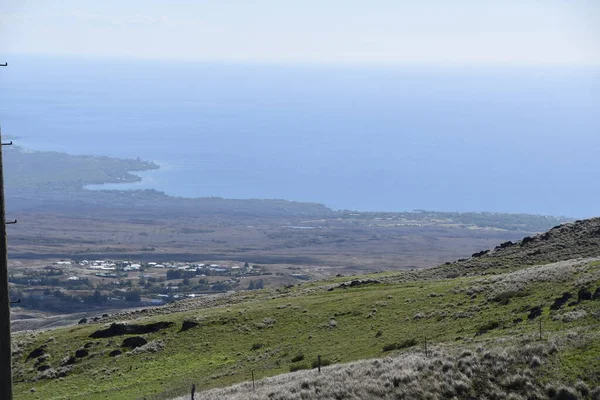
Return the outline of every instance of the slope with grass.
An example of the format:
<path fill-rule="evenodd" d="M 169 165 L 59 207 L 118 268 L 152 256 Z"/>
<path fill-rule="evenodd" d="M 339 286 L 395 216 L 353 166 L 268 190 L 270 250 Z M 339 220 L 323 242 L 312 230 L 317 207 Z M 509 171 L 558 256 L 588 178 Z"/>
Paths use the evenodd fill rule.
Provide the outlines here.
<path fill-rule="evenodd" d="M 255 398 L 303 398 L 416 398 L 428 392 L 431 398 L 451 397 L 466 398 L 519 398 L 530 392 L 542 399 L 566 390 L 577 399 L 599 386 L 600 376 L 598 331 L 600 327 L 600 218 L 570 224 L 514 245 L 504 244 L 497 249 L 471 259 L 426 270 L 375 274 L 358 277 L 343 277 L 281 289 L 237 293 L 208 299 L 182 301 L 165 307 L 113 315 L 94 323 L 49 331 L 20 334 L 14 340 L 14 376 L 18 399 L 165 399 L 186 393 L 194 382 L 200 391 L 248 381 L 253 370 L 257 379 L 299 371 L 259 383 Z M 235 398 L 249 386 L 236 386 L 221 392 L 205 392 L 207 398 Z M 320 354 L 323 364 L 333 364 L 318 377 L 312 368 Z M 354 389 L 348 382 L 364 375 L 366 384 Z M 387 358 L 356 364 L 344 364 L 377 357 Z M 507 367 L 496 372 L 494 359 Z M 527 354 L 510 349 L 531 347 Z M 428 358 L 424 353 L 425 339 L 429 346 Z M 428 378 L 430 386 L 422 386 L 423 378 Z"/>

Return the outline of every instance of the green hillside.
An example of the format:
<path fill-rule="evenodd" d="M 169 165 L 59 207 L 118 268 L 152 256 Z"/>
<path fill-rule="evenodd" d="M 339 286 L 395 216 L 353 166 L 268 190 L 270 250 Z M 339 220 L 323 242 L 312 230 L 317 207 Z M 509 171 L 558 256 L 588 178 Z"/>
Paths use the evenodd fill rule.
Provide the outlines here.
<path fill-rule="evenodd" d="M 547 382 L 575 385 L 582 382 L 592 388 L 600 385 L 599 349 L 600 307 L 600 218 L 568 225 L 522 243 L 505 245 L 478 257 L 428 270 L 386 273 L 357 277 L 344 277 L 287 288 L 237 293 L 211 299 L 187 300 L 160 308 L 108 316 L 94 323 L 50 331 L 16 335 L 14 342 L 14 376 L 17 399 L 165 399 L 186 393 L 193 382 L 201 390 L 248 381 L 253 370 L 257 379 L 312 367 L 319 354 L 326 365 L 404 353 L 424 353 L 425 339 L 431 349 L 444 349 L 449 352 L 481 346 L 495 347 L 539 340 L 541 326 L 541 343 L 559 343 L 542 368 L 536 369 L 535 381 L 541 385 Z M 478 388 L 471 385 L 458 398 L 478 397 Z M 135 348 L 122 346 L 137 341 L 144 346 Z M 568 335 L 576 335 L 578 340 L 568 340 Z"/>

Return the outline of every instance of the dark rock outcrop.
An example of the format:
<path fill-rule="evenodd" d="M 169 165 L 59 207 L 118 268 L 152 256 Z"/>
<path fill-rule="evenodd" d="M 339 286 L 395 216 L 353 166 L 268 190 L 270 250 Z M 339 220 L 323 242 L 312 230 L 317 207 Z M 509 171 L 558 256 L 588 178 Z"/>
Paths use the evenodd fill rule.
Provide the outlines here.
<path fill-rule="evenodd" d="M 82 358 L 88 356 L 89 354 L 88 350 L 84 349 L 78 349 L 75 353 L 75 357 L 78 358 Z"/>
<path fill-rule="evenodd" d="M 96 338 L 105 338 L 130 334 L 145 334 L 157 332 L 157 331 L 168 328 L 173 325 L 173 322 L 158 322 L 145 325 L 113 323 L 109 328 L 93 332 L 89 337 Z"/>
<path fill-rule="evenodd" d="M 489 253 L 489 250 L 483 250 L 485 251 L 481 251 L 477 253 L 475 253 L 471 256 L 474 258 L 476 258 L 481 257 Z"/>
<path fill-rule="evenodd" d="M 45 354 L 45 346 L 42 346 L 35 349 L 31 352 L 30 353 L 27 358 L 26 361 L 37 358 Z"/>
<path fill-rule="evenodd" d="M 344 289 L 349 287 L 351 288 L 369 284 L 376 284 L 380 283 L 380 281 L 368 279 L 364 279 L 366 280 L 354 280 L 348 283 L 343 283 L 338 286 L 340 288 L 344 288 Z"/>
<path fill-rule="evenodd" d="M 534 307 L 533 307 L 529 310 L 530 312 L 527 318 L 530 320 L 532 320 L 536 318 L 537 317 L 541 316 L 542 312 L 542 310 L 541 306 L 536 306 Z"/>
<path fill-rule="evenodd" d="M 179 332 L 181 332 L 186 331 L 199 325 L 199 323 L 194 321 L 186 320 L 184 320 L 182 324 L 182 326 Z"/>
<path fill-rule="evenodd" d="M 551 311 L 552 310 L 556 310 L 560 309 L 563 305 L 567 303 L 568 300 L 572 298 L 571 294 L 567 292 L 566 292 L 559 298 L 555 299 L 554 303 L 550 306 Z"/>
<path fill-rule="evenodd" d="M 122 354 L 122 351 L 117 349 L 118 350 L 114 350 L 109 353 L 110 358 L 111 357 L 115 357 Z"/>
<path fill-rule="evenodd" d="M 140 336 L 133 336 L 125 339 L 124 340 L 121 346 L 121 347 L 134 349 L 135 348 L 140 347 L 146 344 L 147 340 L 144 338 Z"/>
<path fill-rule="evenodd" d="M 592 294 L 587 288 L 583 288 L 579 290 L 578 295 L 578 302 L 590 300 L 592 299 Z"/>

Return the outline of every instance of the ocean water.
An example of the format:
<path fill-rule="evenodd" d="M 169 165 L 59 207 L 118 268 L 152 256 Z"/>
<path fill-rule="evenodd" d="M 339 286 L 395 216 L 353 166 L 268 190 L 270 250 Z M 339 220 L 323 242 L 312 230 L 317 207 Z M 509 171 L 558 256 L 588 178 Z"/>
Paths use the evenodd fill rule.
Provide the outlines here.
<path fill-rule="evenodd" d="M 418 209 L 457 211 L 521 212 L 584 217 L 600 215 L 600 70 L 588 68 L 475 68 L 276 65 L 207 64 L 18 56 L 8 58 L 9 67 L 0 69 L 0 121 L 5 135 L 19 136 L 18 144 L 36 150 L 54 150 L 77 154 L 92 154 L 153 160 L 162 166 L 160 170 L 141 173 L 142 183 L 105 186 L 109 188 L 152 188 L 183 197 L 272 198 L 319 202 L 336 209 L 395 211 Z"/>

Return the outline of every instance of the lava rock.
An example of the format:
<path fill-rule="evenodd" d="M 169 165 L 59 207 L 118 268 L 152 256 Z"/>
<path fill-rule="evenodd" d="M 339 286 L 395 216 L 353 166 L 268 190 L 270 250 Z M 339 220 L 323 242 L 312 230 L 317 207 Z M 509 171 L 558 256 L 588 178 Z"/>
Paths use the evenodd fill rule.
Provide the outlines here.
<path fill-rule="evenodd" d="M 34 349 L 28 356 L 26 360 L 26 361 L 37 358 L 45 354 L 45 346 L 41 346 L 41 347 Z"/>
<path fill-rule="evenodd" d="M 182 326 L 179 332 L 182 332 L 190 329 L 195 327 L 199 325 L 199 323 L 194 321 L 186 320 L 184 320 L 182 324 Z"/>
<path fill-rule="evenodd" d="M 114 350 L 109 353 L 110 358 L 111 357 L 115 357 L 122 354 L 122 351 L 117 349 L 118 350 Z"/>
<path fill-rule="evenodd" d="M 592 298 L 592 294 L 587 288 L 583 288 L 579 290 L 578 295 L 578 300 L 579 302 L 589 300 L 593 299 Z"/>
<path fill-rule="evenodd" d="M 537 317 L 541 316 L 542 312 L 542 310 L 541 306 L 535 306 L 530 309 L 530 312 L 527 318 L 530 320 L 532 320 Z"/>
<path fill-rule="evenodd" d="M 147 340 L 144 338 L 140 336 L 133 336 L 125 339 L 124 340 L 121 346 L 122 347 L 134 349 L 135 348 L 140 347 L 146 344 Z"/>
<path fill-rule="evenodd" d="M 572 296 L 569 292 L 565 292 L 560 298 L 555 299 L 554 303 L 550 306 L 551 311 L 552 310 L 559 310 L 563 305 L 567 303 L 568 300 L 572 298 Z"/>
<path fill-rule="evenodd" d="M 78 349 L 75 353 L 75 357 L 77 358 L 81 358 L 85 357 L 89 355 L 89 352 L 85 349 Z"/>
<path fill-rule="evenodd" d="M 105 338 L 130 334 L 144 334 L 153 333 L 171 326 L 175 323 L 171 322 L 158 322 L 145 325 L 127 324 L 115 323 L 111 324 L 109 328 L 93 332 L 89 337 L 96 338 Z"/>

